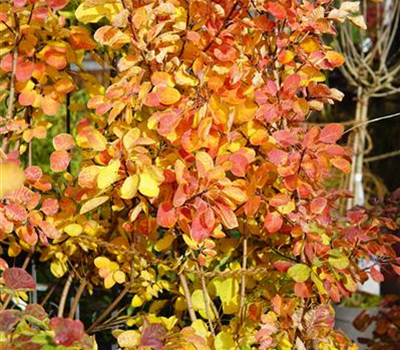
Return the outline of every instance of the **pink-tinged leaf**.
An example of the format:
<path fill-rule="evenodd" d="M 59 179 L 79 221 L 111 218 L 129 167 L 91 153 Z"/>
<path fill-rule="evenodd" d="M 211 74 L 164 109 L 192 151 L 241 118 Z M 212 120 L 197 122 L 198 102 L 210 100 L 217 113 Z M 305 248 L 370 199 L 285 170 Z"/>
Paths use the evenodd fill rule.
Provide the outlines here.
<path fill-rule="evenodd" d="M 42 21 L 48 18 L 49 16 L 49 9 L 47 8 L 41 7 L 43 8 L 38 8 L 33 10 L 32 15 L 32 19 L 38 21 Z"/>
<path fill-rule="evenodd" d="M 167 331 L 161 323 L 150 323 L 146 318 L 141 332 L 140 348 L 149 348 L 157 350 L 165 350 L 164 343 L 167 335 Z"/>
<path fill-rule="evenodd" d="M 70 154 L 66 151 L 64 150 L 59 150 L 61 151 L 56 151 L 51 154 L 50 159 L 50 167 L 52 171 L 57 172 L 61 172 L 67 169 L 70 162 L 71 158 Z"/>
<path fill-rule="evenodd" d="M 10 233 L 12 232 L 14 228 L 14 224 L 13 222 L 8 220 L 5 215 L 1 212 L 0 213 L 0 232 L 5 233 Z"/>
<path fill-rule="evenodd" d="M 324 143 L 328 143 L 329 144 L 334 143 L 340 139 L 344 131 L 344 129 L 343 125 L 339 124 L 329 124 L 323 128 L 320 134 L 319 140 Z"/>
<path fill-rule="evenodd" d="M 25 313 L 25 314 L 33 317 L 42 321 L 43 321 L 47 318 L 47 314 L 45 310 L 41 305 L 37 304 L 29 304 L 26 306 Z"/>
<path fill-rule="evenodd" d="M 268 1 L 266 5 L 264 5 L 265 10 L 271 14 L 278 20 L 284 20 L 287 16 L 287 12 L 285 7 L 281 4 L 277 2 L 272 2 Z"/>
<path fill-rule="evenodd" d="M 311 212 L 312 212 L 315 214 L 321 214 L 324 210 L 326 207 L 328 202 L 327 201 L 325 198 L 317 198 L 313 199 L 310 205 Z"/>
<path fill-rule="evenodd" d="M 36 181 L 40 180 L 43 175 L 43 173 L 40 167 L 36 166 L 31 166 L 25 169 L 25 175 L 27 180 L 30 181 Z"/>
<path fill-rule="evenodd" d="M 217 59 L 223 62 L 233 62 L 239 57 L 239 53 L 238 52 L 232 45 L 227 44 L 223 44 L 214 49 L 214 54 Z"/>
<path fill-rule="evenodd" d="M 170 228 L 174 226 L 177 220 L 177 217 L 175 209 L 172 204 L 168 202 L 164 202 L 159 206 L 157 214 L 157 223 L 162 227 Z"/>
<path fill-rule="evenodd" d="M 14 326 L 19 322 L 21 315 L 20 316 L 20 311 L 16 310 L 1 310 L 0 313 L 0 333 L 10 334 L 11 331 Z M 4 349 L 8 349 L 7 347 Z"/>
<path fill-rule="evenodd" d="M 279 261 L 274 262 L 273 264 L 276 269 L 281 272 L 286 273 L 291 266 L 293 266 L 293 264 L 292 262 L 279 260 Z"/>
<path fill-rule="evenodd" d="M 291 199 L 287 194 L 283 193 L 278 193 L 280 194 L 277 194 L 270 199 L 269 204 L 274 207 L 278 207 L 283 206 L 289 203 Z"/>
<path fill-rule="evenodd" d="M 23 290 L 34 290 L 36 287 L 36 283 L 32 276 L 24 270 L 20 268 L 9 268 L 4 271 L 3 276 L 4 282 L 6 287 L 14 291 Z"/>
<path fill-rule="evenodd" d="M 3 71 L 7 72 L 11 72 L 12 70 L 13 54 L 6 54 L 2 59 L 0 63 L 0 67 Z"/>
<path fill-rule="evenodd" d="M 85 333 L 84 332 L 84 327 L 81 321 L 62 318 L 60 317 L 56 317 L 51 319 L 50 323 L 50 327 L 55 333 L 55 341 L 56 345 L 65 346 L 72 346 L 75 342 L 79 342 L 83 341 Z"/>
<path fill-rule="evenodd" d="M 261 202 L 261 197 L 259 196 L 252 196 L 254 197 L 250 197 L 244 206 L 244 209 L 246 216 L 251 217 L 253 217 L 257 212 L 260 206 Z"/>
<path fill-rule="evenodd" d="M 18 81 L 23 82 L 29 80 L 32 76 L 35 66 L 32 62 L 28 61 L 22 61 L 17 64 L 16 73 L 16 77 Z"/>
<path fill-rule="evenodd" d="M 7 263 L 4 259 L 0 258 L 0 270 L 4 271 L 4 270 L 8 268 L 8 264 Z"/>
<path fill-rule="evenodd" d="M 294 291 L 297 296 L 304 298 L 308 298 L 312 296 L 312 292 L 309 288 L 306 283 L 301 283 L 297 282 L 294 286 Z"/>
<path fill-rule="evenodd" d="M 61 235 L 60 231 L 55 228 L 54 225 L 49 222 L 45 221 L 41 221 L 43 222 L 40 222 L 39 227 L 40 229 L 47 238 L 54 239 L 58 239 L 62 236 Z"/>
<path fill-rule="evenodd" d="M 26 0 L 14 0 L 11 2 L 13 2 L 15 7 L 20 8 L 24 7 L 26 3 Z"/>
<path fill-rule="evenodd" d="M 284 165 L 288 162 L 289 156 L 287 152 L 277 149 L 275 149 L 268 153 L 268 156 L 271 162 L 276 165 L 279 166 Z"/>
<path fill-rule="evenodd" d="M 232 172 L 235 176 L 241 177 L 245 177 L 247 172 L 249 168 L 249 161 L 247 157 L 243 154 L 237 152 L 231 156 L 230 159 L 232 163 L 231 173 Z"/>
<path fill-rule="evenodd" d="M 53 145 L 56 151 L 62 150 L 66 151 L 69 150 L 74 147 L 74 141 L 73 137 L 70 134 L 65 133 L 59 134 L 53 138 Z"/>
<path fill-rule="evenodd" d="M 295 74 L 287 76 L 283 81 L 282 92 L 282 97 L 284 98 L 288 98 L 294 96 L 298 91 L 300 87 L 301 79 L 300 75 L 296 74 Z"/>
<path fill-rule="evenodd" d="M 232 229 L 238 227 L 238 223 L 236 215 L 230 207 L 224 203 L 219 202 L 215 202 L 216 205 L 216 209 L 214 206 L 214 209 L 222 221 L 222 222 L 227 229 Z"/>
<path fill-rule="evenodd" d="M 373 267 L 371 267 L 370 272 L 370 274 L 372 278 L 375 282 L 380 283 L 384 281 L 384 276 L 377 268 Z"/>
<path fill-rule="evenodd" d="M 59 10 L 65 7 L 69 2 L 69 0 L 48 0 L 48 5 L 54 10 Z"/>
<path fill-rule="evenodd" d="M 47 215 L 52 215 L 56 214 L 59 208 L 59 205 L 57 200 L 52 198 L 48 198 L 44 200 L 42 204 L 41 211 Z"/>
<path fill-rule="evenodd" d="M 209 208 L 207 209 L 194 217 L 193 220 L 191 230 L 192 228 L 192 236 L 195 240 L 195 241 L 200 243 L 211 236 L 212 232 L 215 227 L 215 216 L 213 210 Z"/>
<path fill-rule="evenodd" d="M 264 219 L 264 225 L 268 232 L 270 233 L 274 233 L 280 230 L 283 224 L 283 219 L 281 215 L 277 212 L 271 212 L 266 215 Z"/>
<path fill-rule="evenodd" d="M 18 97 L 18 102 L 23 106 L 32 106 L 34 103 L 36 99 L 37 94 L 35 90 L 31 90 L 27 91 L 23 91 Z"/>
<path fill-rule="evenodd" d="M 351 165 L 350 162 L 345 159 L 341 157 L 335 157 L 330 160 L 330 161 L 333 166 L 345 173 L 349 173 L 351 169 Z"/>
<path fill-rule="evenodd" d="M 41 106 L 43 110 L 44 113 L 49 116 L 55 116 L 61 104 L 48 96 L 45 96 L 41 101 Z"/>
<path fill-rule="evenodd" d="M 28 216 L 28 215 L 24 206 L 20 204 L 14 203 L 9 203 L 5 208 L 5 213 L 7 218 L 15 222 L 23 222 L 27 220 Z"/>
<path fill-rule="evenodd" d="M 395 264 L 390 264 L 394 271 L 397 275 L 400 275 L 400 266 Z"/>

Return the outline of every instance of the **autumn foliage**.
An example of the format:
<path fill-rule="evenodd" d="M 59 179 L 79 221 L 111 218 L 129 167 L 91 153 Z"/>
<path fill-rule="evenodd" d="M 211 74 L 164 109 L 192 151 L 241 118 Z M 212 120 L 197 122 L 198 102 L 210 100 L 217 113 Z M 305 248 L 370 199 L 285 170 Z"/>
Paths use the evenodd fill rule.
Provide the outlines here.
<path fill-rule="evenodd" d="M 8 0 L 0 2 L 1 98 L 8 109 L 0 120 L 3 149 L 1 156 L 0 219 L 1 261 L 4 308 L 12 297 L 20 298 L 5 260 L 31 254 L 59 280 L 67 295 L 77 286 L 76 298 L 95 298 L 97 288 L 111 289 L 117 298 L 112 307 L 125 306 L 121 299 L 131 303 L 124 326 L 113 333 L 122 349 L 190 350 L 311 349 L 356 349 L 343 333 L 334 330 L 334 312 L 331 304 L 351 295 L 370 274 L 378 282 L 384 277 L 376 266 L 366 271 L 359 268 L 358 260 L 376 257 L 379 263 L 400 271 L 392 245 L 398 238 L 383 230 L 396 228 L 392 219 L 368 216 L 360 207 L 343 214 L 337 210 L 339 201 L 351 194 L 329 184 L 350 171 L 351 151 L 338 143 L 345 129 L 334 123 L 321 128 L 306 123 L 310 115 L 343 98 L 342 92 L 327 85 L 326 73 L 343 64 L 346 59 L 322 41 L 323 36 L 336 34 L 335 26 L 348 19 L 363 28 L 358 2 L 342 1 L 336 9 L 332 1 L 260 0 L 215 1 L 205 0 L 88 0 L 79 2 L 64 0 Z M 61 307 L 61 316 L 41 323 L 50 350 L 57 345 L 91 348 L 93 339 L 84 335 L 79 322 L 66 319 Z M 32 153 L 49 136 L 54 125 L 66 123 L 65 131 L 53 137 L 48 173 L 32 161 Z M 18 322 L 30 322 L 24 314 L 2 328 L 18 330 L 8 341 L 15 342 L 26 336 L 30 344 L 44 344 L 44 337 L 22 335 Z M 89 57 L 109 72 L 104 81 L 85 69 L 85 58 Z M 111 307 L 85 328 L 90 335 L 104 328 Z M 89 97 L 86 105 L 68 102 L 80 88 Z M 56 335 L 67 327 L 74 330 L 73 335 Z M 75 124 L 67 117 L 71 112 L 79 116 Z M 9 317 L 9 310 L 0 312 L 4 319 Z"/>

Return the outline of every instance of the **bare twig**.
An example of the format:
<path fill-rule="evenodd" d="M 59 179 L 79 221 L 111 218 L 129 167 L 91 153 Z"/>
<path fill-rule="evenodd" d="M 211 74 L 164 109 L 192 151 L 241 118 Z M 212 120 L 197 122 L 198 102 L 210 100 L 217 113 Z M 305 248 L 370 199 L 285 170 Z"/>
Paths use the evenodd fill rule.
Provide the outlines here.
<path fill-rule="evenodd" d="M 85 289 L 87 282 L 86 278 L 82 278 L 81 282 L 78 288 L 72 303 L 68 317 L 72 319 L 73 317 L 74 319 L 75 315 L 77 308 L 79 304 L 80 299 Z"/>
<path fill-rule="evenodd" d="M 59 305 L 57 317 L 63 317 L 65 307 L 69 291 L 71 287 L 73 281 L 74 275 L 75 274 L 71 271 L 67 279 L 62 292 Z"/>
<path fill-rule="evenodd" d="M 188 286 L 186 277 L 184 273 L 185 272 L 183 272 L 179 274 L 180 283 L 181 283 L 183 289 L 190 318 L 192 322 L 195 322 L 197 319 L 193 306 L 191 298 L 191 295 Z"/>
<path fill-rule="evenodd" d="M 206 284 L 204 275 L 201 275 L 200 278 L 201 279 L 202 291 L 205 305 L 205 309 L 208 321 L 209 326 L 212 334 L 215 336 L 215 330 L 213 325 L 211 313 L 210 308 L 210 297 L 208 293 L 207 286 Z M 200 264 L 200 272 L 204 272 L 203 269 L 203 268 Z"/>

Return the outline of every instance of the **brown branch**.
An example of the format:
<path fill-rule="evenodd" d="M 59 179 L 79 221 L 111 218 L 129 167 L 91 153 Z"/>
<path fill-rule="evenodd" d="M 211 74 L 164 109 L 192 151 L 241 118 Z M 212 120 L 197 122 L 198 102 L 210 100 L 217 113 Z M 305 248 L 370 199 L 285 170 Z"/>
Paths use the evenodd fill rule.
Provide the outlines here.
<path fill-rule="evenodd" d="M 74 275 L 75 274 L 71 271 L 67 279 L 62 292 L 59 305 L 57 316 L 59 317 L 63 317 L 65 307 L 69 291 L 71 287 L 73 281 Z"/>
<path fill-rule="evenodd" d="M 96 327 L 101 324 L 102 321 L 109 315 L 128 292 L 129 290 L 129 286 L 126 286 L 124 289 L 110 305 L 102 313 L 89 328 L 88 327 L 87 333 L 92 333 L 96 331 Z"/>
<path fill-rule="evenodd" d="M 246 275 L 247 274 L 243 273 L 241 279 L 241 288 L 240 303 L 239 314 L 240 320 L 240 324 L 243 324 L 245 317 L 245 311 L 244 306 L 245 302 L 246 286 Z M 248 244 L 247 238 L 244 238 L 243 243 L 243 253 L 242 270 L 245 272 L 247 268 L 247 262 L 248 246 L 247 242 Z"/>
<path fill-rule="evenodd" d="M 209 296 L 205 280 L 204 274 L 203 273 L 200 277 L 201 281 L 203 297 L 204 299 L 205 309 L 208 321 L 209 326 L 212 334 L 215 336 L 215 331 L 212 320 L 210 309 L 210 296 Z M 204 272 L 203 268 L 200 264 L 200 272 Z"/>
<path fill-rule="evenodd" d="M 395 157 L 400 155 L 400 150 L 396 150 L 398 151 L 394 151 L 378 155 L 369 157 L 364 159 L 364 163 L 368 163 L 377 161 L 389 158 L 391 157 Z"/>
<path fill-rule="evenodd" d="M 68 317 L 72 319 L 75 317 L 75 314 L 79 304 L 80 299 L 85 289 L 87 282 L 86 277 L 84 277 L 81 281 L 74 298 L 71 307 Z"/>
<path fill-rule="evenodd" d="M 190 293 L 188 286 L 186 277 L 183 271 L 179 274 L 179 278 L 183 289 L 190 318 L 192 323 L 196 321 L 197 319 L 193 306 Z"/>

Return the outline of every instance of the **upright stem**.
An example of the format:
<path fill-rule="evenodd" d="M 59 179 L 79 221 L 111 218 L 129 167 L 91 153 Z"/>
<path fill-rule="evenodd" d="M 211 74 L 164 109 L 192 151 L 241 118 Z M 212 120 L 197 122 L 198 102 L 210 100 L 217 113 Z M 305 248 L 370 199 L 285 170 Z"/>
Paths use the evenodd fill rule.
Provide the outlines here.
<path fill-rule="evenodd" d="M 204 274 L 204 270 L 202 266 L 200 266 L 201 280 L 203 296 L 205 305 L 205 309 L 209 325 L 211 331 L 214 336 L 215 336 L 215 332 L 213 324 L 212 319 L 210 308 L 210 300 L 206 284 Z"/>
<path fill-rule="evenodd" d="M 14 46 L 13 50 L 12 67 L 10 86 L 9 103 L 6 118 L 8 119 L 12 119 L 14 115 L 15 97 L 15 80 L 17 64 L 18 56 L 18 43 L 19 35 L 16 34 Z M 15 15 L 16 21 L 18 21 L 16 16 Z"/>
<path fill-rule="evenodd" d="M 241 286 L 241 290 L 240 307 L 239 311 L 240 321 L 241 325 L 243 323 L 245 316 L 244 303 L 245 305 L 246 284 L 246 272 L 245 274 L 247 267 L 247 253 L 248 247 L 247 243 L 247 239 L 246 237 L 243 241 L 243 254 L 242 267 Z"/>
<path fill-rule="evenodd" d="M 180 283 L 181 283 L 184 293 L 187 305 L 190 318 L 192 323 L 196 321 L 197 319 L 193 306 L 191 298 L 191 295 L 188 286 L 186 277 L 184 273 L 185 272 L 183 272 L 179 274 Z"/>
<path fill-rule="evenodd" d="M 92 325 L 88 328 L 87 333 L 93 333 L 97 326 L 109 315 L 123 298 L 128 292 L 129 291 L 129 287 L 127 286 L 108 307 L 95 321 Z"/>
<path fill-rule="evenodd" d="M 69 291 L 71 287 L 73 281 L 74 273 L 71 271 L 64 286 L 61 296 L 58 312 L 58 317 L 63 317 L 65 306 Z"/>
<path fill-rule="evenodd" d="M 75 317 L 76 311 L 79 304 L 80 299 L 85 289 L 87 282 L 86 278 L 83 278 L 78 288 L 72 303 L 70 311 L 68 317 L 72 319 Z"/>

